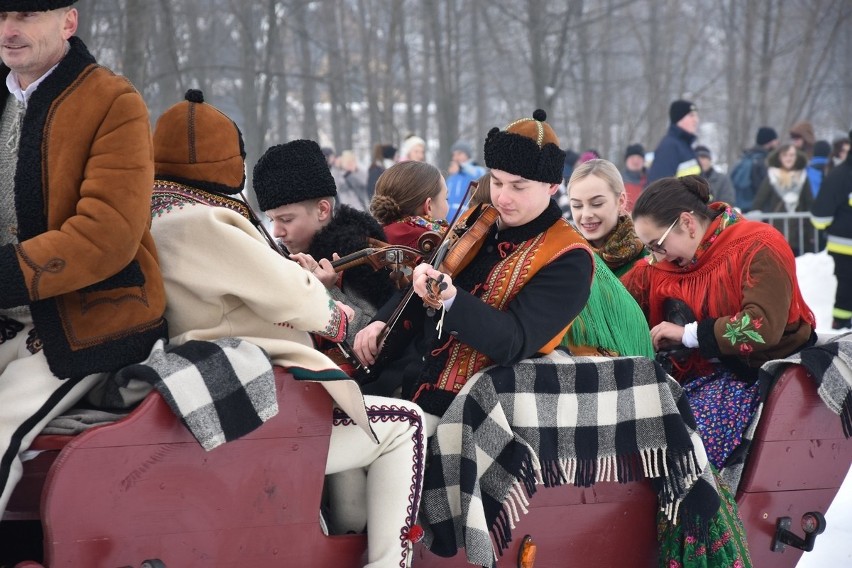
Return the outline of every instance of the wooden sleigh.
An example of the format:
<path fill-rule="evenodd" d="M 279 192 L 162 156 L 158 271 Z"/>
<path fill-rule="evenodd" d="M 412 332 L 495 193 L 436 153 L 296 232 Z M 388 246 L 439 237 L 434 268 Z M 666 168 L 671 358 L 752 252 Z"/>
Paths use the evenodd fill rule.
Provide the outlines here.
<path fill-rule="evenodd" d="M 16 488 L 0 526 L 0 566 L 97 568 L 280 567 L 360 568 L 365 562 L 365 535 L 325 536 L 320 529 L 319 514 L 325 465 L 331 427 L 331 399 L 320 384 L 296 381 L 282 369 L 276 368 L 280 413 L 252 434 L 209 452 L 204 451 L 155 391 L 126 418 L 73 437 L 39 436 L 33 448 L 45 451 L 26 463 L 24 477 Z M 755 567 L 795 567 L 803 551 L 789 546 L 781 553 L 778 526 L 789 519 L 792 524 L 784 539 L 796 543 L 800 519 L 809 512 L 825 513 L 852 464 L 852 440 L 844 439 L 840 421 L 819 399 L 814 384 L 802 367 L 790 366 L 783 372 L 769 396 L 737 496 Z M 499 561 L 500 566 L 516 566 L 522 538 L 529 534 L 537 546 L 536 568 L 561 568 L 565 566 L 656 566 L 656 495 L 648 481 L 621 484 L 601 482 L 589 488 L 566 486 L 539 489 L 513 532 L 514 539 Z M 419 545 L 415 549 L 415 568 L 468 567 L 463 551 L 451 558 L 440 558 Z"/>

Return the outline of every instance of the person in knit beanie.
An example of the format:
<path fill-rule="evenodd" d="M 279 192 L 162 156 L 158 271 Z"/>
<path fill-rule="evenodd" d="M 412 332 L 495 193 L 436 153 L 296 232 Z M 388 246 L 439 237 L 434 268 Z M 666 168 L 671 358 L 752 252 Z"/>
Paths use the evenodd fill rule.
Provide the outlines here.
<path fill-rule="evenodd" d="M 535 111 L 531 117 L 524 117 L 488 132 L 483 149 L 484 162 L 490 170 L 490 206 L 483 205 L 469 212 L 464 225 L 476 227 L 465 244 L 471 252 L 464 267 L 420 264 L 413 271 L 413 292 L 434 310 L 417 316 L 417 334 L 400 354 L 391 354 L 393 362 L 382 367 L 378 339 L 397 304 L 391 301 L 378 311 L 374 322 L 357 335 L 353 347 L 361 359 L 371 365 L 377 364 L 379 379 L 389 393 L 401 388 L 403 398 L 416 401 L 428 413 L 440 417 L 469 378 L 478 371 L 493 364 L 510 365 L 531 356 L 550 352 L 558 345 L 571 321 L 580 313 L 589 296 L 593 266 L 592 251 L 583 237 L 565 220 L 552 197 L 561 183 L 565 155 L 543 109 Z"/>
<path fill-rule="evenodd" d="M 421 137 L 411 134 L 401 144 L 399 152 L 399 162 L 412 161 L 425 161 L 426 155 L 426 143 Z"/>
<path fill-rule="evenodd" d="M 229 117 L 205 101 L 201 92 L 193 90 L 158 119 L 154 134 L 154 158 L 158 168 L 152 203 L 152 232 L 158 245 L 166 283 L 170 346 L 178 347 L 191 340 L 212 341 L 227 337 L 243 339 L 261 347 L 275 365 L 285 366 L 300 379 L 321 379 L 338 405 L 352 420 L 334 420 L 325 470 L 329 477 L 355 475 L 382 489 L 351 494 L 343 504 L 339 492 L 330 498 L 329 529 L 336 532 L 368 530 L 368 566 L 405 566 L 412 556 L 412 544 L 423 531 L 416 523 L 425 454 L 422 432 L 422 411 L 413 403 L 364 395 L 335 362 L 313 346 L 316 339 L 339 344 L 352 323 L 353 310 L 335 300 L 322 282 L 313 273 L 286 259 L 262 237 L 246 204 L 233 195 L 243 184 L 245 155 L 238 127 Z M 276 160 L 291 151 L 302 156 L 303 173 L 313 166 L 328 171 L 321 151 L 315 143 L 301 142 L 266 157 Z M 294 185 L 307 193 L 328 194 L 334 185 Z M 266 206 L 271 198 L 290 201 L 296 193 L 276 192 L 262 195 Z M 287 471 L 271 472 L 271 482 L 286 487 Z M 240 404 L 219 410 L 239 419 Z M 357 503 L 357 515 L 347 509 L 349 502 Z"/>
<path fill-rule="evenodd" d="M 692 101 L 679 99 L 671 103 L 669 109 L 670 124 L 667 132 L 656 147 L 651 165 L 646 180 L 648 184 L 663 177 L 683 177 L 689 175 L 700 175 L 701 169 L 692 147 L 697 138 L 699 122 L 698 108 Z"/>

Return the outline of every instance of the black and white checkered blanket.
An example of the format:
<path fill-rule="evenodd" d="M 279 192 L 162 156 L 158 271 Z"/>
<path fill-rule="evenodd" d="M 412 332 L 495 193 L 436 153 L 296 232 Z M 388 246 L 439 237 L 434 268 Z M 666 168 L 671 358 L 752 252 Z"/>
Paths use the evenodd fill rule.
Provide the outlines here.
<path fill-rule="evenodd" d="M 719 509 L 719 495 L 687 401 L 679 385 L 654 362 L 645 358 L 573 358 L 557 353 L 545 358 L 523 361 L 512 367 L 491 367 L 469 381 L 442 418 L 430 443 L 420 516 L 426 530 L 426 544 L 436 555 L 451 556 L 464 546 L 470 564 L 494 566 L 497 552 L 508 546 L 511 531 L 538 485 L 552 486 L 569 483 L 585 487 L 599 481 L 627 481 L 650 477 L 658 491 L 660 507 L 671 519 L 690 519 L 702 525 Z"/>
<path fill-rule="evenodd" d="M 806 368 L 810 377 L 815 381 L 819 395 L 825 404 L 834 412 L 839 415 L 845 436 L 852 437 L 852 334 L 847 333 L 832 338 L 822 344 L 809 347 L 784 359 L 771 360 L 761 367 L 758 377 L 760 387 L 758 399 L 759 404 L 744 432 L 740 443 L 726 460 L 725 467 L 720 473 L 722 480 L 734 491 L 738 487 L 765 404 L 772 387 L 785 369 L 792 364 L 799 364 Z"/>
<path fill-rule="evenodd" d="M 852 333 L 847 333 L 833 338 L 819 345 L 808 347 L 799 352 L 784 359 L 770 361 L 761 366 L 760 375 L 771 375 L 763 378 L 769 381 L 778 376 L 788 364 L 800 364 L 806 368 L 818 386 L 818 394 L 826 405 L 840 417 L 844 433 L 847 438 L 852 437 Z"/>
<path fill-rule="evenodd" d="M 158 341 L 146 361 L 123 368 L 111 377 L 110 383 L 119 389 L 135 380 L 150 384 L 157 389 L 177 416 L 179 416 L 205 450 L 210 450 L 224 443 L 244 436 L 278 413 L 278 406 L 272 364 L 262 348 L 238 338 L 223 338 L 212 341 L 191 340 L 179 346 L 165 345 L 163 340 Z"/>

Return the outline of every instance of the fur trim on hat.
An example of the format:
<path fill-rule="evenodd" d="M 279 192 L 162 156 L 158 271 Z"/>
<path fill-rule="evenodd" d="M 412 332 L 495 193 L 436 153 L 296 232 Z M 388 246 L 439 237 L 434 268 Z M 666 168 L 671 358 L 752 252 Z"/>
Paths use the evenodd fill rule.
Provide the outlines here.
<path fill-rule="evenodd" d="M 487 135 L 484 147 L 484 157 L 486 166 L 490 169 L 502 170 L 529 180 L 551 183 L 561 183 L 566 154 L 559 148 L 559 141 L 549 124 L 545 123 L 546 113 L 539 108 L 533 114 L 533 118 L 524 118 L 511 123 L 502 131 L 495 127 Z"/>
<path fill-rule="evenodd" d="M 335 182 L 322 151 L 315 141 L 302 139 L 270 147 L 255 165 L 253 176 L 253 186 L 261 211 L 268 211 L 286 205 L 324 197 L 337 197 L 337 191 Z"/>
<path fill-rule="evenodd" d="M 177 182 L 216 193 L 231 195 L 241 192 L 245 184 L 245 146 L 240 130 L 231 119 L 215 107 L 205 103 L 201 90 L 189 89 L 185 95 L 185 100 L 172 106 L 163 113 L 157 122 L 153 137 L 156 178 Z"/>
<path fill-rule="evenodd" d="M 72 5 L 77 0 L 0 0 L 0 12 L 37 12 L 54 10 Z"/>

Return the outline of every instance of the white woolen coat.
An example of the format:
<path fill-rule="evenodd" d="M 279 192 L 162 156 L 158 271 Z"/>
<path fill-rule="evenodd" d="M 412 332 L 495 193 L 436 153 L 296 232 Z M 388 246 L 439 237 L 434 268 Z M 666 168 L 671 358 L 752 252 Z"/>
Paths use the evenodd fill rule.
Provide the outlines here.
<path fill-rule="evenodd" d="M 274 364 L 284 366 L 301 378 L 329 379 L 341 372 L 332 361 L 314 348 L 309 331 L 338 341 L 346 334 L 341 313 L 321 281 L 294 262 L 284 258 L 268 245 L 255 227 L 242 215 L 225 207 L 216 207 L 188 202 L 165 211 L 154 211 L 151 231 L 155 240 L 166 291 L 166 315 L 171 343 L 178 345 L 190 340 L 211 340 L 223 337 L 240 337 L 263 348 Z M 363 398 L 356 383 L 350 380 L 335 380 L 322 383 L 342 409 L 364 428 L 369 430 Z"/>

